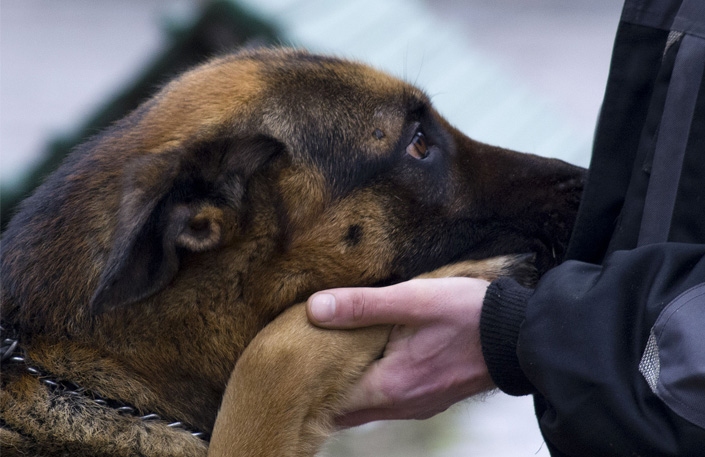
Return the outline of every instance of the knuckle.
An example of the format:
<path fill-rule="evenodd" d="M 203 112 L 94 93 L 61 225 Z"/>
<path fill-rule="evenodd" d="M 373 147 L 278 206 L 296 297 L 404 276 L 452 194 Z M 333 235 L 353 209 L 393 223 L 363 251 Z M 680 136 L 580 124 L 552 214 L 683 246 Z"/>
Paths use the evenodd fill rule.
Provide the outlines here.
<path fill-rule="evenodd" d="M 367 302 L 365 292 L 361 289 L 357 289 L 353 297 L 352 306 L 352 321 L 358 322 L 362 320 L 366 315 L 366 308 Z"/>

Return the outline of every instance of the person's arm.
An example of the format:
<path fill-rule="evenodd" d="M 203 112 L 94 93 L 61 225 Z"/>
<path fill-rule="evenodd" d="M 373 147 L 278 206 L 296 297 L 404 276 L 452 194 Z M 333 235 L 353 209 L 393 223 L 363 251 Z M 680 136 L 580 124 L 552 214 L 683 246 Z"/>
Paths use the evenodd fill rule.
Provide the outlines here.
<path fill-rule="evenodd" d="M 551 445 L 570 455 L 700 455 L 705 447 L 705 245 L 659 244 L 628 251 L 615 252 L 600 266 L 576 262 L 567 262 L 548 272 L 533 292 L 505 279 L 494 282 L 488 290 L 482 317 L 482 341 L 484 354 L 494 381 L 502 390 L 515 395 L 537 393 L 537 411 L 542 432 Z"/>

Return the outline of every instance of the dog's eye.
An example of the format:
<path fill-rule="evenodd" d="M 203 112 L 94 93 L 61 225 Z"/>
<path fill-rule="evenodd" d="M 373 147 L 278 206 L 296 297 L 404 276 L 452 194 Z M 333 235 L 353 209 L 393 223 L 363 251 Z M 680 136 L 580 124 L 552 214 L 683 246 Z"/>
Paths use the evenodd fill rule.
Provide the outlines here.
<path fill-rule="evenodd" d="M 414 136 L 409 144 L 406 148 L 406 153 L 417 159 L 424 159 L 428 156 L 429 152 L 429 148 L 426 139 L 425 135 L 419 130 Z"/>

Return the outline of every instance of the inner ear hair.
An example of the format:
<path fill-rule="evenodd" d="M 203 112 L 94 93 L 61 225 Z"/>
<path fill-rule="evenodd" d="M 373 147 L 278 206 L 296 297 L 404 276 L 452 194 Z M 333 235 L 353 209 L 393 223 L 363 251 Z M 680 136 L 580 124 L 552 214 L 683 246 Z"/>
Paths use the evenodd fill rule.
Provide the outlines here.
<path fill-rule="evenodd" d="M 198 206 L 188 205 L 179 205 L 172 211 L 170 225 L 176 228 L 176 234 L 175 245 L 193 252 L 200 252 L 216 248 L 221 245 L 224 241 L 225 230 L 224 225 L 224 213 L 221 208 L 208 204 L 203 204 Z"/>

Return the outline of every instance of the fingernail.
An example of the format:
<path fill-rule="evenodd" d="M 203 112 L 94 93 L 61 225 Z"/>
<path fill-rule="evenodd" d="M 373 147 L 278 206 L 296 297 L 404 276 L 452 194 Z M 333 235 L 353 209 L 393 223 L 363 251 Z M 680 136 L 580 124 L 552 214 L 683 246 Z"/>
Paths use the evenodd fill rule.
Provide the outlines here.
<path fill-rule="evenodd" d="M 310 311 L 314 319 L 318 322 L 327 322 L 332 320 L 335 314 L 335 298 L 332 294 L 317 294 L 311 299 L 310 306 Z"/>

